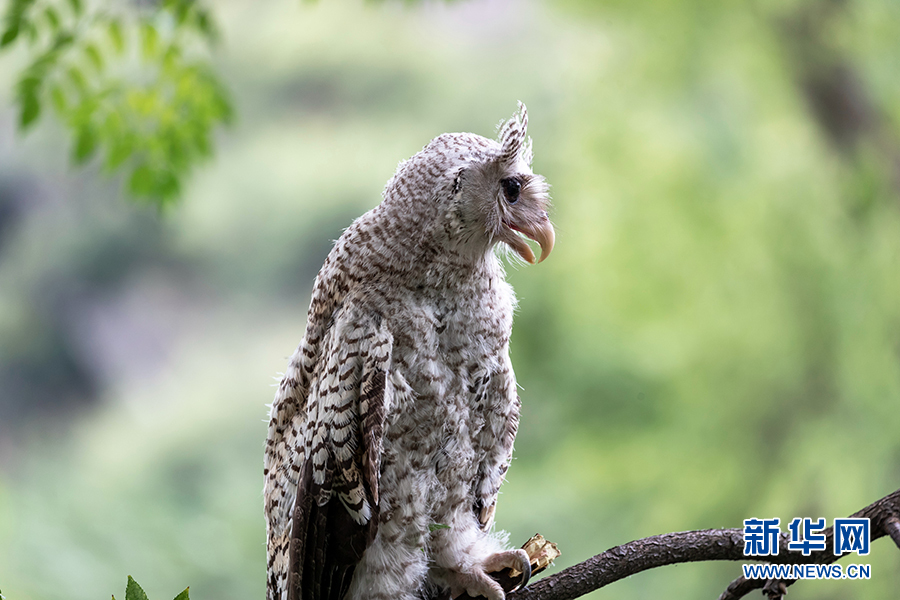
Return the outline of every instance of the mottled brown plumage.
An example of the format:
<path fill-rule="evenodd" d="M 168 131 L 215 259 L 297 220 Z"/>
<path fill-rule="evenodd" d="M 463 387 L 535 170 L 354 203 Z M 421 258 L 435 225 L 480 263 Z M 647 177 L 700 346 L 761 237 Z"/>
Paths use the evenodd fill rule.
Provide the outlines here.
<path fill-rule="evenodd" d="M 413 599 L 463 591 L 500 600 L 504 592 L 484 572 L 508 566 L 526 570 L 523 550 L 507 550 L 491 531 L 499 487 L 510 462 L 520 406 L 508 351 L 515 299 L 494 248 L 501 241 L 531 263 L 535 255 L 519 233 L 537 240 L 545 257 L 553 246 L 553 231 L 546 212 L 549 201 L 545 179 L 532 173 L 525 106 L 518 113 L 500 128 L 499 142 L 469 133 L 443 134 L 401 165 L 386 186 L 381 204 L 355 221 L 339 239 L 316 278 L 305 333 L 281 381 L 272 407 L 265 457 L 265 499 L 268 530 L 268 600 Z"/>

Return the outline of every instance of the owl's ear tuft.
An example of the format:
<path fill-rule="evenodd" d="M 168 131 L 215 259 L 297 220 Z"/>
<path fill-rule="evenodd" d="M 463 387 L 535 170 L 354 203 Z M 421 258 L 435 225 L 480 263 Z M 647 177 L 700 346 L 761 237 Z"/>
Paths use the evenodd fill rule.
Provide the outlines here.
<path fill-rule="evenodd" d="M 521 158 L 529 167 L 533 157 L 531 139 L 527 137 L 527 110 L 523 102 L 518 102 L 518 111 L 507 121 L 500 124 L 498 139 L 501 146 L 500 163 L 512 167 Z"/>

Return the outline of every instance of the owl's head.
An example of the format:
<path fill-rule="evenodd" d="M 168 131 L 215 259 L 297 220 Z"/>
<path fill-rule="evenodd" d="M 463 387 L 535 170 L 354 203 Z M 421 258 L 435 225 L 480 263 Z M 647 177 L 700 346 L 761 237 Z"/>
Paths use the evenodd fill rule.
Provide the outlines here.
<path fill-rule="evenodd" d="M 555 236 L 547 211 L 549 204 L 549 187 L 542 176 L 534 174 L 531 168 L 532 154 L 531 140 L 527 136 L 527 112 L 524 104 L 519 103 L 519 109 L 513 117 L 500 125 L 498 141 L 489 143 L 489 153 L 475 157 L 457 170 L 454 182 L 454 197 L 450 205 L 462 240 L 468 235 L 475 238 L 479 232 L 483 233 L 488 244 L 492 246 L 498 242 L 506 243 L 527 262 L 535 263 L 535 255 L 522 236 L 535 240 L 541 246 L 541 255 L 537 262 L 544 260 L 553 248 Z"/>
<path fill-rule="evenodd" d="M 548 185 L 543 177 L 533 173 L 531 167 L 532 155 L 531 140 L 527 136 L 527 114 L 525 105 L 519 102 L 519 109 L 513 117 L 500 125 L 497 141 L 469 133 L 450 133 L 436 137 L 419 153 L 401 165 L 385 191 L 385 200 L 404 204 L 410 210 L 430 221 L 434 241 L 457 253 L 475 257 L 483 255 L 499 242 L 505 243 L 528 263 L 542 262 L 550 253 L 554 244 L 555 234 L 547 212 L 550 202 Z M 524 237 L 530 238 L 540 245 L 541 253 L 538 260 Z"/>

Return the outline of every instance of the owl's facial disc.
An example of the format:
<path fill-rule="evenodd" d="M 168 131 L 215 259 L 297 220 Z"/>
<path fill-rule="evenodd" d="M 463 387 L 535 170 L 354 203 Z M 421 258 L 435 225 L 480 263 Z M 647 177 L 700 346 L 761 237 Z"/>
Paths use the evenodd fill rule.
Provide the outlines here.
<path fill-rule="evenodd" d="M 535 176 L 524 178 L 515 176 L 502 179 L 500 183 L 502 223 L 499 239 L 506 243 L 528 263 L 542 262 L 551 253 L 555 240 L 555 233 L 546 210 L 548 204 L 547 187 L 542 178 Z M 537 262 L 531 248 L 522 236 L 532 239 L 541 246 L 541 255 Z"/>

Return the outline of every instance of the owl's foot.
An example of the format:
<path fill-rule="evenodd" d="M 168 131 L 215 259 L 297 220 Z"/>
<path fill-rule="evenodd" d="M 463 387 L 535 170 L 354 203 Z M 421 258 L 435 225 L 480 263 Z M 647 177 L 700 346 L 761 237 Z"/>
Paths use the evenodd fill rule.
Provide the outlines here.
<path fill-rule="evenodd" d="M 522 580 L 518 587 L 524 587 L 530 577 L 531 571 L 530 559 L 524 550 L 519 549 L 501 552 L 490 555 L 483 563 L 480 568 L 466 572 L 453 572 L 447 573 L 447 579 L 451 582 L 451 597 L 456 598 L 465 594 L 474 598 L 481 596 L 490 600 L 505 600 L 505 592 L 499 583 L 487 573 L 496 573 L 507 568 L 521 572 Z"/>
<path fill-rule="evenodd" d="M 484 563 L 484 570 L 489 573 L 496 573 L 506 568 L 511 569 L 513 573 L 520 572 L 521 580 L 516 587 L 523 588 L 527 585 L 531 575 L 532 569 L 529 554 L 523 549 L 517 549 L 494 554 L 488 557 Z"/>

